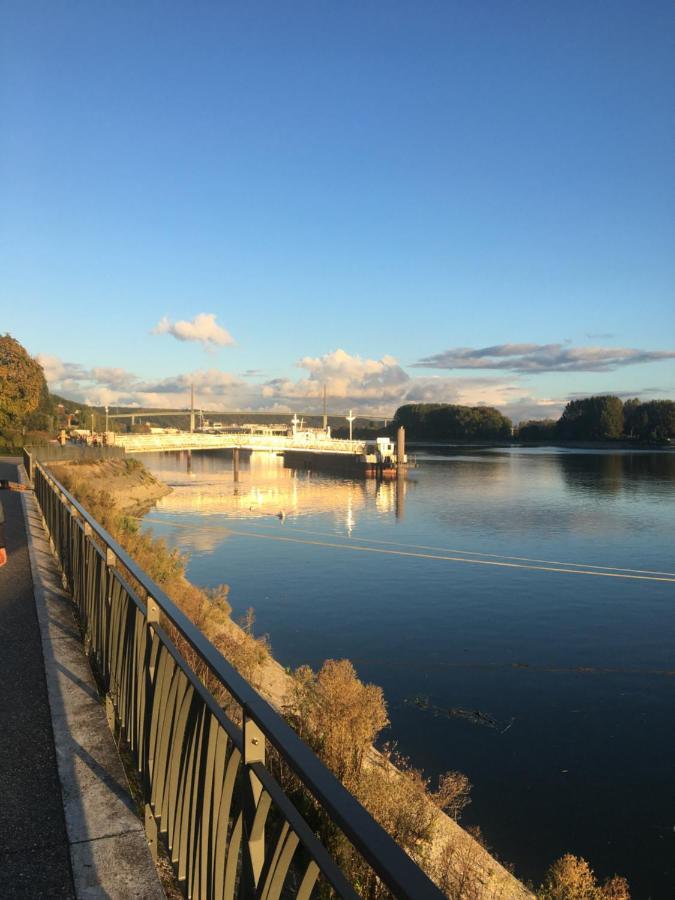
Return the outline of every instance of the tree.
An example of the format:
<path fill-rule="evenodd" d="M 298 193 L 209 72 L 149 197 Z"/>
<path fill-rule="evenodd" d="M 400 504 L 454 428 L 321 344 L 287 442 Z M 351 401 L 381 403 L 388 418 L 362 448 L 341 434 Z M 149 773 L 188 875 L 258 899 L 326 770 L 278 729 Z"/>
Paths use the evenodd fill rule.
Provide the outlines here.
<path fill-rule="evenodd" d="M 632 438 L 637 437 L 642 429 L 641 425 L 642 413 L 642 402 L 637 398 L 632 398 L 624 401 L 624 433 L 626 437 Z"/>
<path fill-rule="evenodd" d="M 408 404 L 399 408 L 395 414 L 394 427 L 404 426 L 410 438 L 420 440 L 487 440 L 510 439 L 512 432 L 512 422 L 493 407 L 473 407 L 450 404 Z"/>
<path fill-rule="evenodd" d="M 551 419 L 546 419 L 542 420 L 528 420 L 519 424 L 517 434 L 518 439 L 525 442 L 555 441 L 557 434 L 557 422 Z"/>
<path fill-rule="evenodd" d="M 624 414 L 626 421 L 626 431 L 630 436 L 641 440 L 658 441 L 666 441 L 675 435 L 675 402 L 668 400 L 655 400 L 642 403 L 637 399 L 627 401 L 624 405 Z"/>
<path fill-rule="evenodd" d="M 623 413 L 623 404 L 618 397 L 608 395 L 606 396 L 596 396 L 570 401 L 566 406 L 558 423 L 559 436 L 565 440 L 612 440 L 620 438 L 623 433 L 624 422 Z"/>
<path fill-rule="evenodd" d="M 42 367 L 28 353 L 22 345 L 8 334 L 0 337 L 0 433 L 8 439 L 16 440 L 20 438 L 28 424 L 29 416 L 36 411 L 49 395 Z"/>

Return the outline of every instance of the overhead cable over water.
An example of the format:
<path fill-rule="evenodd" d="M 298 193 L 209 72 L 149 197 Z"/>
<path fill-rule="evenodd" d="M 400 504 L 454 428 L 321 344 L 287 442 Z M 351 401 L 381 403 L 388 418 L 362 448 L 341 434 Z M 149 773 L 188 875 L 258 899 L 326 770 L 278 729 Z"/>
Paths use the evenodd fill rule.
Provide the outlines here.
<path fill-rule="evenodd" d="M 632 580 L 675 583 L 675 573 L 613 567 L 581 563 L 573 563 L 485 553 L 478 551 L 469 551 L 401 544 L 373 539 L 343 538 L 343 542 L 294 537 L 267 532 L 235 529 L 228 526 L 196 526 L 158 517 L 153 517 L 144 521 L 195 531 L 206 531 L 323 548 L 384 555 L 496 567 L 565 574 Z M 334 537 L 325 533 L 304 531 L 303 533 Z M 298 534 L 302 529 L 295 529 Z M 437 552 L 420 552 L 424 550 Z"/>

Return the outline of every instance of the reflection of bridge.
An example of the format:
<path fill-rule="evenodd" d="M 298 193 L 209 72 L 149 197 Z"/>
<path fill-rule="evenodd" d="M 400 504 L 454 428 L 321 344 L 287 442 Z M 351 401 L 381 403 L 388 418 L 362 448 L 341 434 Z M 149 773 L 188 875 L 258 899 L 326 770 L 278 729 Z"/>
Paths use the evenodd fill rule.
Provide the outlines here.
<path fill-rule="evenodd" d="M 253 450 L 276 452 L 295 451 L 308 453 L 333 454 L 365 460 L 366 446 L 365 441 L 353 441 L 306 435 L 302 433 L 289 436 L 245 433 L 232 433 L 208 434 L 196 432 L 181 432 L 177 434 L 115 434 L 114 439 L 115 445 L 123 447 L 129 453 L 216 449 Z"/>

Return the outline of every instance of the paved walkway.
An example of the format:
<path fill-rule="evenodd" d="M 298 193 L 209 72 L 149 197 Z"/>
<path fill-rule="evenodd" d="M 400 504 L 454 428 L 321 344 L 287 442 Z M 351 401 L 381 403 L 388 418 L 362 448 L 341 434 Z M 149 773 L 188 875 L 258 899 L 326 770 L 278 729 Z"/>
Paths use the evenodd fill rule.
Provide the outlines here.
<path fill-rule="evenodd" d="M 60 783 L 58 776 L 53 732 L 48 699 L 40 634 L 36 612 L 23 512 L 20 493 L 2 491 L 0 498 L 5 511 L 8 564 L 0 570 L 0 796 L 0 868 L 3 898 L 75 898 Z M 0 462 L 0 478 L 19 481 L 17 465 L 4 460 Z"/>
<path fill-rule="evenodd" d="M 71 598 L 62 588 L 61 579 L 33 492 L 1 492 L 6 513 L 9 562 L 0 572 L 0 897 L 5 898 L 75 898 L 79 900 L 165 900 L 145 836 L 143 822 L 131 798 L 127 779 L 75 624 Z M 0 459 L 0 478 L 21 481 L 16 463 Z"/>

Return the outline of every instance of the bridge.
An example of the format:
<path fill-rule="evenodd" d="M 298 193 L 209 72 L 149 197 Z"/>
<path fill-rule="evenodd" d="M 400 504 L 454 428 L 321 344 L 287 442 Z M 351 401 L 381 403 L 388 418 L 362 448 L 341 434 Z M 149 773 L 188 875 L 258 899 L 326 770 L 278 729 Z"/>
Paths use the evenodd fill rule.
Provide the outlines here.
<path fill-rule="evenodd" d="M 255 450 L 273 452 L 296 451 L 324 454 L 335 454 L 361 457 L 365 455 L 367 447 L 365 441 L 353 441 L 306 435 L 302 433 L 287 436 L 275 434 L 256 434 L 245 432 L 224 432 L 215 434 L 185 431 L 174 434 L 113 434 L 113 446 L 123 447 L 127 453 L 161 452 L 166 451 L 224 449 Z"/>
<path fill-rule="evenodd" d="M 153 420 L 157 418 L 175 418 L 188 417 L 190 425 L 190 431 L 194 431 L 197 418 L 203 419 L 206 412 L 210 415 L 225 419 L 242 418 L 253 418 L 263 416 L 276 418 L 280 414 L 276 411 L 257 410 L 254 412 L 229 411 L 205 411 L 194 406 L 183 409 L 155 410 L 130 409 L 124 412 L 111 412 L 109 407 L 104 407 L 106 427 L 107 432 L 109 420 L 118 420 L 129 419 L 132 425 L 136 424 L 137 419 Z M 391 418 L 377 416 L 365 415 L 353 417 L 352 421 L 382 422 L 385 427 Z M 296 414 L 308 421 L 320 418 L 320 414 L 315 412 L 301 413 Z M 328 422 L 329 418 L 342 420 L 342 416 L 329 416 L 324 411 L 323 415 L 324 427 Z"/>

